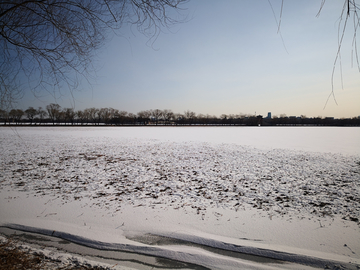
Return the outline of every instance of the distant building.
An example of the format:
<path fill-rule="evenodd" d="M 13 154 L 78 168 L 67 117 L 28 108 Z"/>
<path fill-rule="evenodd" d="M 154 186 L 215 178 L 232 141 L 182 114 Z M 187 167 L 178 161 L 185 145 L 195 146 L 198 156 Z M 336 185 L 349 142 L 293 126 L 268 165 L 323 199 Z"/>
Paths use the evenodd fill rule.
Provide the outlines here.
<path fill-rule="evenodd" d="M 268 114 L 266 118 L 269 119 L 271 119 L 271 112 L 268 112 Z"/>

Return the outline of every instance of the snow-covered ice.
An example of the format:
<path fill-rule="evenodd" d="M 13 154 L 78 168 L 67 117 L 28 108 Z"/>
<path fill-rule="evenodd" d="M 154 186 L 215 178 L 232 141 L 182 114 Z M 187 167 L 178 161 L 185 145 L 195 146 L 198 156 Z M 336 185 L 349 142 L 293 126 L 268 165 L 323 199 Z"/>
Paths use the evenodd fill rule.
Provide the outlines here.
<path fill-rule="evenodd" d="M 360 128 L 290 127 L 263 128 L 235 127 L 23 127 L 17 128 L 1 127 L 0 132 L 1 149 L 0 168 L 0 225 L 61 237 L 90 247 L 136 252 L 197 264 L 213 269 L 235 269 L 240 267 L 252 269 L 289 268 L 296 269 L 299 265 L 311 267 L 360 267 Z M 279 264 L 274 261 L 258 262 L 234 256 L 232 252 L 284 260 L 291 263 Z"/>

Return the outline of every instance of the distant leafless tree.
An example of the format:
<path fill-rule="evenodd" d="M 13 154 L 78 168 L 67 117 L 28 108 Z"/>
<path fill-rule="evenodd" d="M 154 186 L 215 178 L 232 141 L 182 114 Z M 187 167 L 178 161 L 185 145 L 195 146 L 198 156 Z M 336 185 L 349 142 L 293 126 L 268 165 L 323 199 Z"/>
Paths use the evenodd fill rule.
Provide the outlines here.
<path fill-rule="evenodd" d="M 0 109 L 0 119 L 5 122 L 3 123 L 6 124 L 6 121 L 8 117 L 8 112 L 6 110 Z"/>
<path fill-rule="evenodd" d="M 101 108 L 98 112 L 98 118 L 101 119 L 102 122 L 107 123 L 108 123 L 111 117 L 111 113 L 109 108 Z"/>
<path fill-rule="evenodd" d="M 65 124 L 68 122 L 72 124 L 72 125 L 74 124 L 74 120 L 76 115 L 74 109 L 72 108 L 65 108 L 62 110 Z"/>
<path fill-rule="evenodd" d="M 96 124 L 97 120 L 97 117 L 99 109 L 92 107 L 94 108 L 89 108 L 84 110 L 84 111 L 88 116 L 89 120 L 91 120 L 93 124 Z"/>
<path fill-rule="evenodd" d="M 38 113 L 38 111 L 32 107 L 29 107 L 26 111 L 25 109 L 25 113 L 27 117 L 31 124 L 33 123 L 34 118 Z"/>
<path fill-rule="evenodd" d="M 94 51 L 100 47 L 108 36 L 110 30 L 117 30 L 125 24 L 135 25 L 138 30 L 151 38 L 158 35 L 162 27 L 167 27 L 177 22 L 176 16 L 169 16 L 170 11 L 179 9 L 181 4 L 188 0 L 73 0 L 69 1 L 49 0 L 14 0 L 0 2 L 0 108 L 6 108 L 14 101 L 22 95 L 24 89 L 30 89 L 35 94 L 42 89 L 59 94 L 62 87 L 74 89 L 78 86 L 78 78 L 83 76 L 87 79 L 89 75 L 89 70 Z"/>
<path fill-rule="evenodd" d="M 86 119 L 86 115 L 85 115 L 84 111 L 78 110 L 77 112 L 76 110 L 75 116 L 77 120 L 78 123 L 82 123 L 80 124 L 83 125 Z"/>
<path fill-rule="evenodd" d="M 55 123 L 60 117 L 61 109 L 61 105 L 52 103 L 46 106 L 46 108 L 47 112 L 49 117 L 53 123 L 54 126 L 55 124 Z"/>
<path fill-rule="evenodd" d="M 184 116 L 186 120 L 187 124 L 192 124 L 192 123 L 196 117 L 196 113 L 192 111 L 188 110 L 184 112 Z"/>
<path fill-rule="evenodd" d="M 151 116 L 151 111 L 147 110 L 143 111 L 141 111 L 137 113 L 137 117 L 138 121 L 145 125 L 148 124 L 149 121 Z"/>
<path fill-rule="evenodd" d="M 137 116 L 140 118 L 149 118 L 151 115 L 151 111 L 147 110 L 143 111 L 141 111 L 137 113 Z"/>
<path fill-rule="evenodd" d="M 166 109 L 164 110 L 163 111 L 163 115 L 165 122 L 165 124 L 170 124 L 170 123 L 173 119 L 174 121 L 175 115 L 172 110 Z"/>
<path fill-rule="evenodd" d="M 24 111 L 20 109 L 12 109 L 9 113 L 10 120 L 11 118 L 13 122 L 16 122 L 16 124 L 19 124 L 24 114 Z"/>
<path fill-rule="evenodd" d="M 158 109 L 153 109 L 155 110 L 151 110 L 151 117 L 154 122 L 155 120 L 156 126 L 161 119 L 162 119 L 163 115 L 163 114 L 162 110 Z"/>
<path fill-rule="evenodd" d="M 39 122 L 42 123 L 44 119 L 47 115 L 47 112 L 46 111 L 41 108 L 43 107 L 39 107 L 37 111 L 37 115 L 39 116 Z"/>
<path fill-rule="evenodd" d="M 88 109 L 84 109 L 81 115 L 81 119 L 87 123 L 85 124 L 89 124 L 89 122 L 91 119 L 91 114 L 90 109 L 86 108 Z M 79 116 L 79 111 L 78 114 Z"/>

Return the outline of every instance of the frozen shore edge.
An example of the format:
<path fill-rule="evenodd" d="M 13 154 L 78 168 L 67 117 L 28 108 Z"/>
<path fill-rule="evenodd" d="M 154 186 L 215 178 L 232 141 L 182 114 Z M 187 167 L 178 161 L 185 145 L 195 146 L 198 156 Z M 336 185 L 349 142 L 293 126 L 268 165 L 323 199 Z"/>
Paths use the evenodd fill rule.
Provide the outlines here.
<path fill-rule="evenodd" d="M 128 244 L 103 242 L 94 240 L 65 232 L 39 228 L 18 224 L 9 223 L 5 224 L 0 224 L 0 227 L 26 232 L 55 237 L 90 248 L 107 251 L 129 252 L 144 255 L 164 258 L 177 261 L 209 267 L 214 260 L 221 264 L 228 264 L 224 261 L 233 261 L 234 257 L 225 255 L 219 256 L 217 250 L 222 250 L 221 254 L 231 253 L 235 252 L 241 254 L 256 256 L 260 258 L 268 259 L 276 261 L 280 263 L 289 263 L 298 264 L 311 267 L 327 269 L 338 269 L 338 267 L 343 267 L 347 269 L 360 269 L 360 264 L 351 263 L 344 255 L 343 260 L 329 260 L 321 258 L 285 252 L 277 250 L 267 249 L 249 246 L 242 246 L 212 239 L 203 238 L 198 236 L 188 235 L 155 235 L 153 236 L 165 237 L 174 241 L 182 241 L 182 245 L 177 244 L 176 247 L 185 246 L 192 246 L 196 245 L 196 247 L 207 252 L 197 252 L 192 247 L 188 253 L 185 248 L 175 248 L 171 245 L 163 245 L 155 246 L 139 243 L 138 246 L 134 240 L 134 245 Z M 236 265 L 235 259 L 231 264 Z M 252 268 L 250 262 L 249 267 Z"/>

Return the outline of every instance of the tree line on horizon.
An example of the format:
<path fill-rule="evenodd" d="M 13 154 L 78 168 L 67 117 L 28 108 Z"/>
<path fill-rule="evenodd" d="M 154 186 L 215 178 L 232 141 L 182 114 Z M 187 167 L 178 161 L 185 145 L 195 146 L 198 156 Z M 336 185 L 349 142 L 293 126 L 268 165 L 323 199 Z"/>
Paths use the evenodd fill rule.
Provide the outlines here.
<path fill-rule="evenodd" d="M 8 111 L 0 109 L 0 121 L 5 125 L 10 124 L 51 125 L 216 125 L 237 126 L 242 125 L 247 126 L 268 125 L 266 126 L 287 125 L 307 125 L 330 126 L 360 126 L 360 117 L 346 118 L 336 119 L 332 117 L 319 117 L 309 118 L 303 115 L 299 117 L 289 116 L 282 114 L 280 116 L 266 117 L 265 118 L 261 115 L 233 114 L 223 114 L 219 117 L 212 115 L 197 114 L 193 111 L 187 110 L 183 114 L 177 113 L 167 109 L 163 110 L 158 109 L 141 111 L 136 114 L 130 113 L 111 108 L 88 108 L 76 111 L 72 108 L 63 108 L 58 104 L 51 103 L 44 108 L 40 107 L 36 109 L 30 106 L 27 110 L 15 109 Z"/>

